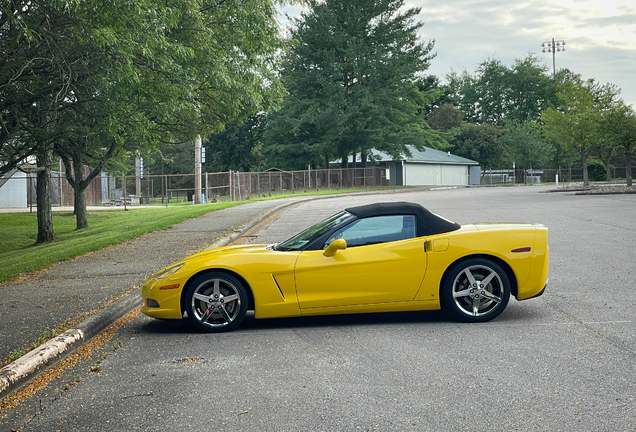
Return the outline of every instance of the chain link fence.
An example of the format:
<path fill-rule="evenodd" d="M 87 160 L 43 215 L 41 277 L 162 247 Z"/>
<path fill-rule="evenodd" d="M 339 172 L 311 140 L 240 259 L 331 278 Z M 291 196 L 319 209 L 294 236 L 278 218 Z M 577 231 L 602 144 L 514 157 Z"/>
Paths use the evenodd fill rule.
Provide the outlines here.
<path fill-rule="evenodd" d="M 540 168 L 497 170 L 482 170 L 480 184 L 485 185 L 524 184 L 555 183 L 559 183 L 578 182 L 583 182 L 583 172 L 582 168 L 570 168 L 564 168 L 550 169 Z M 612 167 L 610 170 L 610 181 L 623 181 L 626 177 L 626 167 Z M 606 181 L 606 177 L 599 179 L 589 179 L 593 181 Z"/>
<path fill-rule="evenodd" d="M 390 185 L 385 168 L 373 167 L 369 168 L 353 168 L 294 171 L 271 170 L 263 172 L 226 172 L 201 174 L 201 202 L 238 201 L 261 197 L 300 193 L 315 190 L 374 187 Z M 86 205 L 93 206 L 179 205 L 193 202 L 195 193 L 195 174 L 190 174 L 169 175 L 117 176 L 96 177 L 86 190 Z M 539 169 L 481 170 L 480 185 L 489 185 L 557 183 L 582 182 L 583 178 L 582 168 Z M 10 178 L 4 177 L 0 186 L 0 207 L 27 207 L 36 205 L 36 175 L 18 172 Z M 52 172 L 51 177 L 51 197 L 53 206 L 73 206 L 74 192 L 62 172 Z M 619 167 L 610 169 L 611 180 L 622 181 L 626 176 L 626 168 Z"/>
<path fill-rule="evenodd" d="M 226 172 L 201 174 L 201 202 L 237 201 L 260 197 L 299 193 L 314 190 L 356 188 L 383 186 L 389 186 L 385 168 L 372 167 L 368 168 L 292 171 L 273 170 L 262 172 Z M 193 202 L 195 191 L 195 174 L 116 176 L 107 176 L 95 177 L 86 190 L 86 205 L 91 206 L 103 206 L 175 205 Z M 3 179 L 0 191 L 0 207 L 27 207 L 36 205 L 36 174 L 18 173 L 10 178 Z M 62 172 L 53 172 L 51 176 L 51 194 L 53 206 L 72 206 L 74 202 L 74 191 Z"/>

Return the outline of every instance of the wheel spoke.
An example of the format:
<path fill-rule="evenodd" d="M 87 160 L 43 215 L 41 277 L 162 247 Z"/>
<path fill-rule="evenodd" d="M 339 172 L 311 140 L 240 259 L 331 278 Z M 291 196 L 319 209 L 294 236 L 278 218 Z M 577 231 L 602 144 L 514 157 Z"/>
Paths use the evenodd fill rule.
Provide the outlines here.
<path fill-rule="evenodd" d="M 479 315 L 479 311 L 480 299 L 476 297 L 473 300 L 473 313 L 472 311 L 473 316 L 477 316 Z"/>
<path fill-rule="evenodd" d="M 193 296 L 194 298 L 207 304 L 210 298 L 210 296 L 204 295 L 197 293 L 196 292 Z"/>
<path fill-rule="evenodd" d="M 470 268 L 466 268 L 464 271 L 465 274 L 468 279 L 471 286 L 474 287 L 476 286 L 476 280 L 470 270 Z"/>
<path fill-rule="evenodd" d="M 502 299 L 494 294 L 488 291 L 484 290 L 482 295 L 487 299 L 493 301 L 497 303 L 501 303 Z"/>
<path fill-rule="evenodd" d="M 239 295 L 238 294 L 234 294 L 232 295 L 224 296 L 224 300 L 226 304 L 239 299 Z"/>
<path fill-rule="evenodd" d="M 453 297 L 456 298 L 465 297 L 469 295 L 470 295 L 470 293 L 471 289 L 466 289 L 457 292 L 453 292 Z"/>
<path fill-rule="evenodd" d="M 220 295 L 220 283 L 219 279 L 214 279 L 213 294 L 213 295 L 217 296 Z"/>
<path fill-rule="evenodd" d="M 232 319 L 228 314 L 224 306 L 222 305 L 223 306 L 219 307 L 219 311 L 221 315 L 228 324 L 232 322 Z"/>
<path fill-rule="evenodd" d="M 211 308 L 208 308 L 204 314 L 202 315 L 200 320 L 202 323 L 206 323 L 209 318 L 212 314 L 212 312 Z"/>
<path fill-rule="evenodd" d="M 487 286 L 496 275 L 495 271 L 491 272 L 490 273 L 486 278 L 481 281 L 481 283 L 483 287 Z"/>

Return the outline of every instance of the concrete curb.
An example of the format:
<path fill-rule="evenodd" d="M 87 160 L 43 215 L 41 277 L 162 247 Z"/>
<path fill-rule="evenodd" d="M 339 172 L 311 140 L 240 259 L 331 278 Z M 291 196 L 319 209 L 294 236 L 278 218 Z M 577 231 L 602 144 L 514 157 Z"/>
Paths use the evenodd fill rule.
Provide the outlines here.
<path fill-rule="evenodd" d="M 89 341 L 118 320 L 142 304 L 142 300 L 137 290 L 115 301 L 73 328 L 48 341 L 6 366 L 0 369 L 0 400 L 22 387 L 42 372 L 67 357 L 84 344 Z M 252 219 L 235 231 L 219 240 L 207 248 L 207 250 L 228 245 L 242 236 L 251 229 L 263 222 L 276 213 L 283 209 L 309 201 L 340 197 L 348 195 L 366 195 L 390 193 L 395 192 L 391 190 L 320 196 L 309 196 L 305 199 L 291 201 L 266 210 L 256 217 Z"/>
<path fill-rule="evenodd" d="M 67 357 L 84 344 L 108 327 L 140 305 L 142 300 L 136 291 L 119 299 L 93 315 L 83 322 L 48 341 L 6 366 L 0 370 L 0 399 L 10 394 L 31 380 L 41 372 Z"/>

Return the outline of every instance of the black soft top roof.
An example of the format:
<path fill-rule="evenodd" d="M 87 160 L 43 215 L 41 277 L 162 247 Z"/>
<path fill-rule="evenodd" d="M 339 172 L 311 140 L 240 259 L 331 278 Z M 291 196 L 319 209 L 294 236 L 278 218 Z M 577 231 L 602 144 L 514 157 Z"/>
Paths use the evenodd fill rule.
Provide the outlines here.
<path fill-rule="evenodd" d="M 406 202 L 387 202 L 347 208 L 345 210 L 359 218 L 365 218 L 374 216 L 391 215 L 415 215 L 417 222 L 417 237 L 439 234 L 454 231 L 460 228 L 460 225 L 443 218 L 430 212 L 430 211 L 418 204 Z"/>

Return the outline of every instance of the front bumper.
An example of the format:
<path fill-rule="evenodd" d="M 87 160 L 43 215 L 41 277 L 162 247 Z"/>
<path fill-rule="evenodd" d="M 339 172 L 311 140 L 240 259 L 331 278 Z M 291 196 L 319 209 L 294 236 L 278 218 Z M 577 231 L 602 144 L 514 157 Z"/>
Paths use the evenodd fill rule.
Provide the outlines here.
<path fill-rule="evenodd" d="M 141 291 L 141 296 L 144 302 L 141 312 L 154 318 L 165 319 L 180 319 L 184 316 L 181 307 L 181 296 L 185 280 L 178 278 L 163 278 L 158 280 L 149 279 L 144 282 Z"/>

